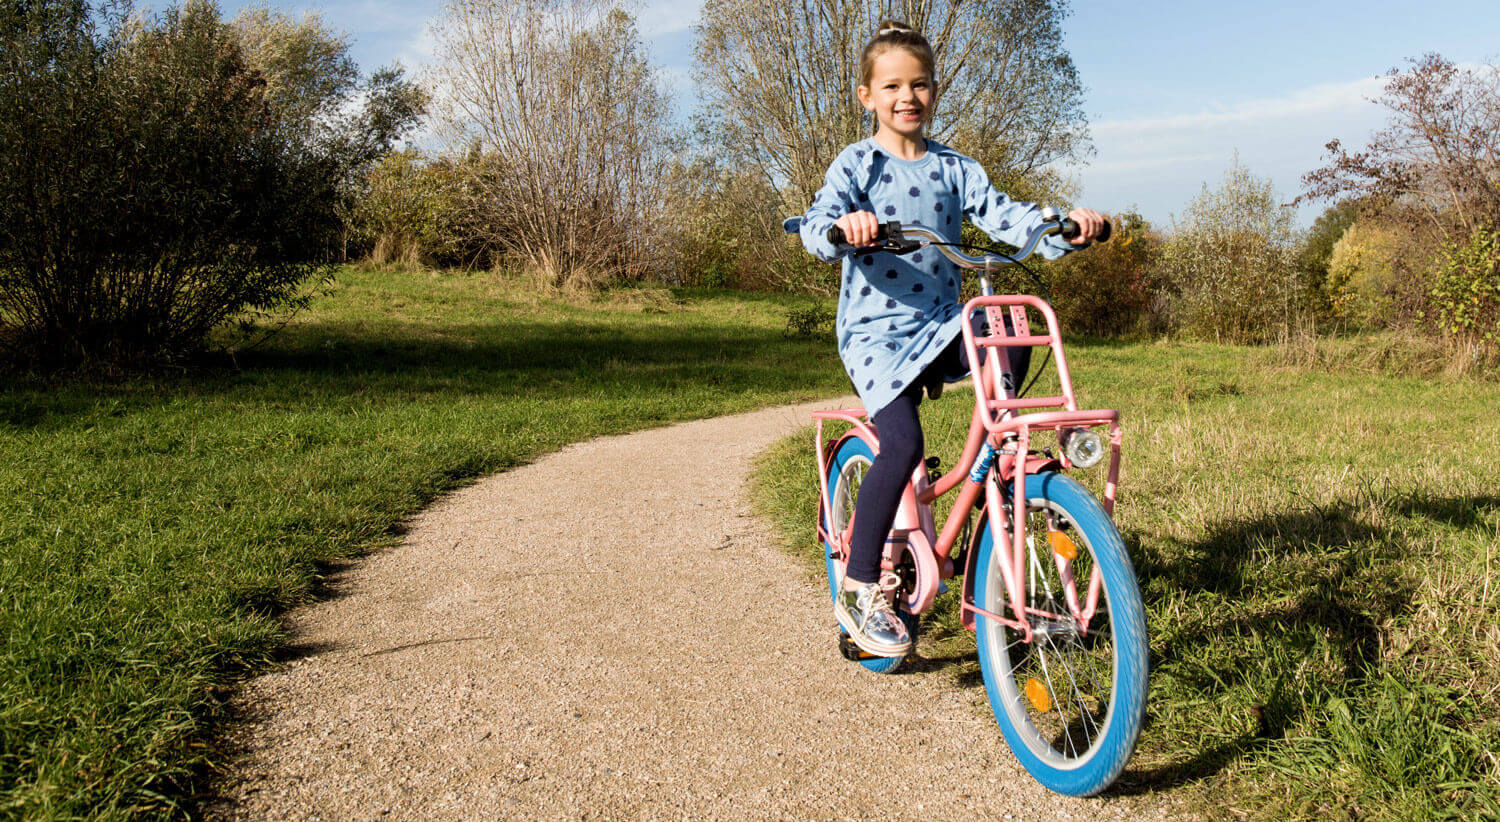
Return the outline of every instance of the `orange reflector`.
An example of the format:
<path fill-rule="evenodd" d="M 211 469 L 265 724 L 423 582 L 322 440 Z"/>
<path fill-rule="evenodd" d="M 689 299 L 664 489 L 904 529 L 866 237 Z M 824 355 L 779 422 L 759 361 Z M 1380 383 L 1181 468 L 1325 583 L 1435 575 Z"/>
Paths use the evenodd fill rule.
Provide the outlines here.
<path fill-rule="evenodd" d="M 1026 687 L 1027 698 L 1035 709 L 1041 712 L 1049 712 L 1052 707 L 1052 700 L 1044 685 L 1037 679 L 1033 677 L 1028 680 Z"/>
<path fill-rule="evenodd" d="M 1076 544 L 1066 533 L 1058 530 L 1053 530 L 1049 532 L 1050 547 L 1056 554 L 1065 559 L 1070 560 L 1076 559 L 1078 552 Z"/>

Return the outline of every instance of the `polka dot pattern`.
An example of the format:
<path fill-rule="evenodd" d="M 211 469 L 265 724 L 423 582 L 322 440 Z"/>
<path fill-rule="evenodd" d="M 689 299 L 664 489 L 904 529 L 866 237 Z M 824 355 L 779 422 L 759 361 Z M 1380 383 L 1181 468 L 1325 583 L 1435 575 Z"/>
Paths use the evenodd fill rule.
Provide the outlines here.
<path fill-rule="evenodd" d="M 841 358 L 868 412 L 874 415 L 914 381 L 923 369 L 958 333 L 962 320 L 959 301 L 960 272 L 942 255 L 928 251 L 902 256 L 871 252 L 842 257 L 838 332 Z M 1024 230 L 1038 219 L 1034 205 L 1014 202 L 990 188 L 982 167 L 942 146 L 930 147 L 928 157 L 907 163 L 891 157 L 870 139 L 849 147 L 829 170 L 826 182 L 804 219 L 803 241 L 814 253 L 831 260 L 837 251 L 820 236 L 836 218 L 857 209 L 874 212 L 879 219 L 926 225 L 956 242 L 963 217 L 967 215 L 977 227 L 1003 241 L 1024 237 Z M 1044 254 L 1055 256 L 1065 249 L 1044 250 Z"/>

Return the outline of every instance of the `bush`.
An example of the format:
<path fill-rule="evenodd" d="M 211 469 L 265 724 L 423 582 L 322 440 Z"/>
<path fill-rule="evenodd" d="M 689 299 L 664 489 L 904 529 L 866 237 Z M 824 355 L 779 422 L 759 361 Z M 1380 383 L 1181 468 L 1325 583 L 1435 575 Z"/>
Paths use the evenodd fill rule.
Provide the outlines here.
<path fill-rule="evenodd" d="M 1110 216 L 1113 232 L 1110 242 L 1094 245 L 1084 253 L 1069 255 L 1051 266 L 1051 284 L 1052 300 L 1063 327 L 1071 332 L 1113 337 L 1153 330 L 1152 313 L 1156 280 L 1155 267 L 1163 243 L 1160 237 L 1138 213 L 1126 212 Z"/>
<path fill-rule="evenodd" d="M 1288 337 L 1303 313 L 1299 298 L 1303 290 L 1294 261 L 1295 236 L 1290 208 L 1282 207 L 1269 181 L 1258 179 L 1236 161 L 1227 172 L 1221 186 L 1212 192 L 1207 188 L 1191 203 L 1173 238 L 1163 246 L 1162 263 L 1170 321 L 1181 330 L 1214 340 L 1235 343 L 1253 343 Z"/>
<path fill-rule="evenodd" d="M 368 172 L 364 195 L 357 200 L 351 215 L 351 230 L 358 252 L 377 265 L 489 268 L 497 261 L 497 246 L 490 223 L 484 188 L 473 183 L 484 176 L 485 159 L 478 157 L 461 162 L 447 159 L 427 160 L 419 151 L 409 150 L 387 155 Z"/>
<path fill-rule="evenodd" d="M 360 114 L 344 115 L 344 103 L 356 89 L 349 64 L 336 59 L 346 45 L 327 36 L 316 49 L 317 26 L 267 27 L 272 18 L 225 24 L 213 5 L 196 0 L 152 19 L 113 16 L 80 0 L 43 0 L 37 4 L 0 4 L 0 341 L 22 364 L 45 368 L 86 364 L 131 365 L 179 357 L 201 346 L 212 330 L 245 311 L 268 311 L 297 305 L 300 287 L 325 275 L 342 228 L 340 210 L 351 173 L 414 121 L 413 97 L 396 72 L 383 72 L 366 90 L 370 102 Z M 278 38 L 294 36 L 302 46 L 277 50 Z"/>
<path fill-rule="evenodd" d="M 1329 269 L 1334 246 L 1359 216 L 1363 201 L 1352 198 L 1345 198 L 1328 207 L 1315 221 L 1304 237 L 1298 251 L 1296 264 L 1304 289 L 1301 299 L 1305 308 L 1320 322 L 1341 319 L 1333 304 L 1331 294 L 1338 289 L 1329 286 Z"/>
<path fill-rule="evenodd" d="M 836 313 L 835 309 L 821 302 L 811 302 L 804 305 L 787 308 L 787 323 L 785 331 L 786 336 L 799 339 L 832 338 L 835 333 L 835 326 Z"/>
<path fill-rule="evenodd" d="M 789 214 L 783 214 L 782 197 L 759 172 L 725 168 L 704 157 L 694 162 L 676 167 L 669 178 L 672 203 L 668 241 L 673 249 L 672 262 L 664 279 L 672 284 L 780 291 L 801 294 L 828 296 L 837 292 L 837 270 L 806 253 L 796 235 L 786 235 L 781 224 Z"/>
<path fill-rule="evenodd" d="M 1493 352 L 1500 339 L 1500 231 L 1486 227 L 1478 230 L 1465 241 L 1452 242 L 1439 253 L 1437 270 L 1430 294 L 1432 318 L 1441 332 L 1462 347 L 1473 358 Z"/>
<path fill-rule="evenodd" d="M 115 20 L 108 34 L 97 33 L 93 13 L 83 2 L 52 1 L 25 7 L 7 3 L 3 10 L 5 84 L 0 89 L 0 315 L 7 343 L 26 362 L 46 366 L 96 361 L 132 363 L 180 354 L 199 344 L 209 331 L 243 309 L 268 309 L 292 301 L 300 284 L 318 275 L 339 224 L 333 206 L 338 169 L 288 123 L 267 119 L 263 77 L 246 67 L 236 35 L 209 4 L 192 3 L 148 25 Z"/>
<path fill-rule="evenodd" d="M 1374 219 L 1365 219 L 1349 227 L 1334 245 L 1328 261 L 1327 274 L 1323 289 L 1333 316 L 1354 319 L 1365 325 L 1384 326 L 1391 320 L 1394 294 L 1399 282 L 1398 266 L 1404 250 L 1396 231 Z"/>

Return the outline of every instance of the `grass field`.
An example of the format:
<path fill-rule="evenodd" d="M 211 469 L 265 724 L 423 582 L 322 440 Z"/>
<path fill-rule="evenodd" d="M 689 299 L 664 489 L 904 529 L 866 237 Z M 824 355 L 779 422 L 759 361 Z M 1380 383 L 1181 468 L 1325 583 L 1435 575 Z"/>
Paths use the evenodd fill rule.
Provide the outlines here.
<path fill-rule="evenodd" d="M 1209 817 L 1411 819 L 1500 816 L 1500 428 L 1500 386 L 1493 382 L 1425 380 L 1291 366 L 1279 351 L 1164 342 L 1132 345 L 1077 345 L 1069 353 L 1081 404 L 1120 409 L 1127 435 L 1118 519 L 1142 584 L 1151 635 L 1152 692 L 1139 751 L 1116 790 L 1129 793 L 1173 791 L 1189 795 Z M 815 575 L 823 569 L 812 526 L 817 500 L 809 433 L 783 441 L 763 459 L 759 472 L 759 500 Z M 952 676 L 962 687 L 981 688 L 972 635 L 957 626 L 952 600 L 924 623 L 923 670 Z M 950 464 L 961 449 L 973 394 L 956 392 L 922 408 L 930 450 Z"/>
<path fill-rule="evenodd" d="M 616 293 L 600 304 L 579 306 L 532 299 L 488 275 L 382 274 L 344 271 L 331 292 L 267 345 L 217 369 L 106 384 L 10 383 L 0 390 L 0 547 L 0 815 L 32 818 L 178 816 L 189 810 L 215 760 L 213 733 L 235 680 L 273 660 L 284 638 L 276 614 L 316 591 L 325 563 L 390 543 L 408 518 L 442 492 L 582 438 L 835 393 L 843 380 L 830 344 L 783 337 L 787 299 L 704 293 Z"/>

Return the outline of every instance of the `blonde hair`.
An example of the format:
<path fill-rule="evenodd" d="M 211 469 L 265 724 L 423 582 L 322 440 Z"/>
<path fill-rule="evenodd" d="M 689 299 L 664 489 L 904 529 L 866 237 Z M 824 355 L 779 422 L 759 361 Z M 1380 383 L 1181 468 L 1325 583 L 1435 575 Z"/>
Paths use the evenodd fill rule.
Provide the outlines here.
<path fill-rule="evenodd" d="M 917 59 L 930 78 L 935 82 L 934 53 L 928 40 L 905 23 L 886 19 L 879 24 L 876 35 L 865 45 L 860 58 L 860 85 L 868 87 L 871 83 L 876 59 L 892 49 L 902 48 Z"/>

